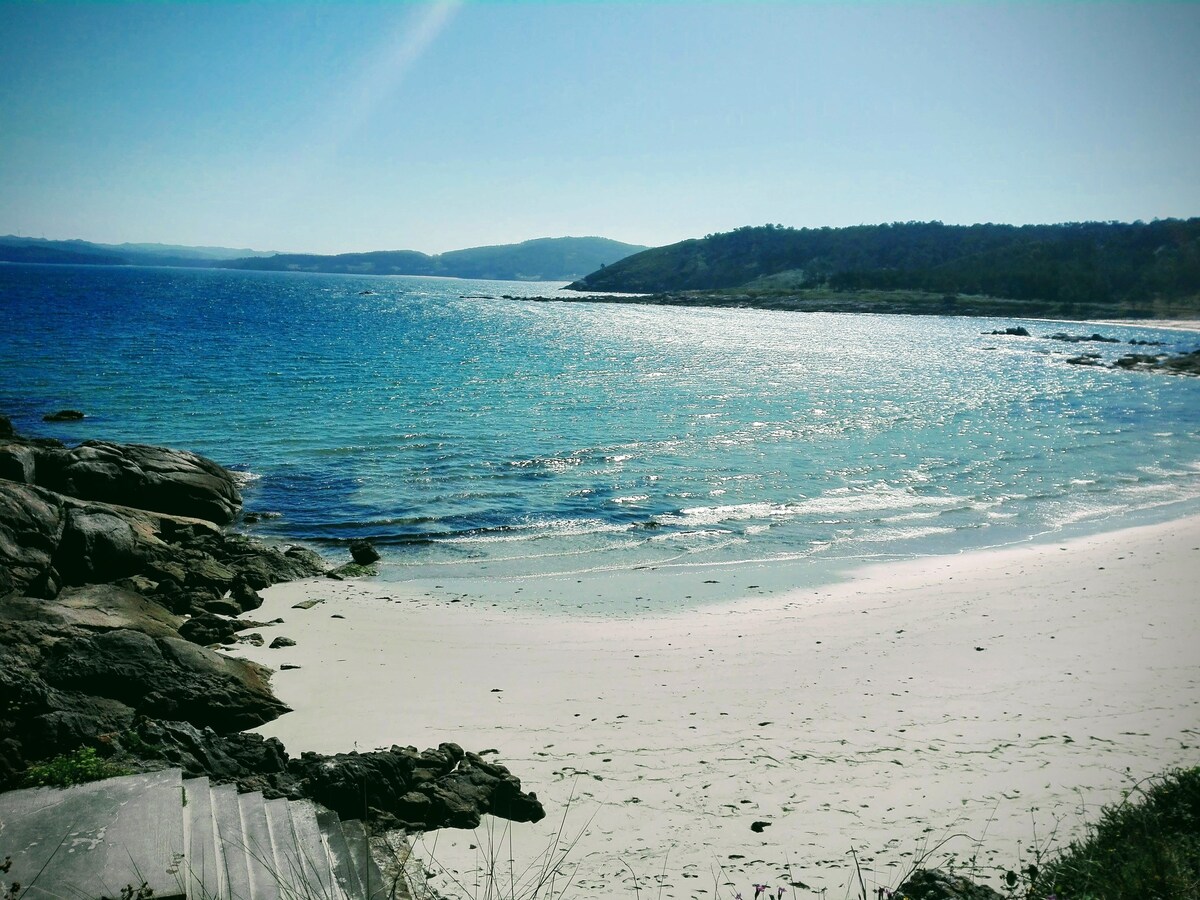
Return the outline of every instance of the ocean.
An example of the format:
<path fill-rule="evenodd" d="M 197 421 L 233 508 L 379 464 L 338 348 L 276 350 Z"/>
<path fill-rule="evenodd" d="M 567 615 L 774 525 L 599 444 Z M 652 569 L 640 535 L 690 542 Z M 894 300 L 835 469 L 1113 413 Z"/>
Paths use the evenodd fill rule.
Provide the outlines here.
<path fill-rule="evenodd" d="M 826 314 L 605 304 L 543 303 L 511 298 L 553 295 L 561 284 L 154 268 L 0 265 L 0 408 L 22 432 L 74 441 L 95 437 L 193 449 L 241 473 L 247 511 L 266 515 L 243 530 L 270 539 L 303 541 L 340 560 L 353 538 L 370 538 L 385 554 L 381 576 L 448 590 L 453 583 L 502 584 L 517 601 L 549 582 L 593 585 L 650 569 L 662 575 L 771 568 L 796 585 L 817 584 L 864 562 L 955 552 L 1168 519 L 1200 510 L 1200 379 L 1082 367 L 1066 361 L 1084 351 L 1110 359 L 1135 350 L 1127 341 L 1159 341 L 1166 352 L 1196 349 L 1200 335 L 1151 328 L 1003 319 Z M 1122 342 L 1071 344 L 1049 339 L 1051 333 L 1091 334 L 1095 330 Z M 68 406 L 88 414 L 80 423 L 43 423 L 41 415 Z M 703 595 L 720 600 L 746 588 L 744 581 Z M 1021 324 L 1033 337 L 987 334 Z M 655 604 L 702 602 L 693 595 L 661 597 Z"/>

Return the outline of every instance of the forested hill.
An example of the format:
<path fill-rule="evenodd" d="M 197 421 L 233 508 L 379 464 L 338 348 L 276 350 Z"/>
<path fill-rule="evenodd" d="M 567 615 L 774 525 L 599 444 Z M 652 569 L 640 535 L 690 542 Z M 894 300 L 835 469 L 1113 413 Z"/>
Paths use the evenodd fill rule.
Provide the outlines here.
<path fill-rule="evenodd" d="M 268 257 L 238 260 L 224 266 L 246 269 L 387 275 L 424 275 L 484 279 L 542 281 L 568 281 L 600 267 L 614 263 L 646 248 L 598 237 L 535 238 L 518 244 L 480 247 L 429 255 L 415 251 L 384 251 L 333 255 L 283 254 Z"/>
<path fill-rule="evenodd" d="M 570 281 L 647 248 L 598 237 L 541 238 L 517 244 L 470 248 L 434 255 L 405 250 L 326 255 L 269 253 L 214 247 L 189 247 L 155 244 L 98 244 L 80 240 L 60 241 L 0 235 L 0 262 L 64 264 L 168 266 L 383 275 L 428 275 L 499 280 Z"/>
<path fill-rule="evenodd" d="M 1023 226 L 997 225 L 949 226 L 936 222 L 796 230 L 776 225 L 749 227 L 648 250 L 597 271 L 570 286 L 575 290 L 642 293 L 742 289 L 761 295 L 814 291 L 903 291 L 990 296 L 1064 304 L 1145 306 L 1155 300 L 1170 300 L 1200 311 L 1200 218 L 1142 223 L 1083 223 Z"/>

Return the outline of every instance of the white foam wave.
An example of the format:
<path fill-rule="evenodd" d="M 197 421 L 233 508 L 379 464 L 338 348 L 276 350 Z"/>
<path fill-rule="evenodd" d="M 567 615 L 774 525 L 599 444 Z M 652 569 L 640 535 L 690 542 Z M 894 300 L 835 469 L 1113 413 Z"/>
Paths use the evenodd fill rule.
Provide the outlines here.
<path fill-rule="evenodd" d="M 914 510 L 924 507 L 932 507 L 939 510 L 954 506 L 963 506 L 968 502 L 963 498 L 952 496 L 920 496 L 908 490 L 898 489 L 886 485 L 863 489 L 840 488 L 814 498 L 783 503 L 763 502 L 684 508 L 679 514 L 659 516 L 660 523 L 684 527 L 712 525 L 728 522 L 758 519 L 775 520 L 796 518 L 806 516 L 843 516 L 887 510 Z"/>

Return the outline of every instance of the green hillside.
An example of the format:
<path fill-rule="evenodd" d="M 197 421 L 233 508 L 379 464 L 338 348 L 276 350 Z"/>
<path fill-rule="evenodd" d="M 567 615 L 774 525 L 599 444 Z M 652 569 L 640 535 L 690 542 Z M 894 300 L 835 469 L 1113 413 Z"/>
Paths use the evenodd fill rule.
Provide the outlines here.
<path fill-rule="evenodd" d="M 435 255 L 428 255 L 415 251 L 383 251 L 334 255 L 286 254 L 227 262 L 223 266 L 243 269 L 386 275 L 417 275 L 506 280 L 547 281 L 569 281 L 597 268 L 608 265 L 646 248 L 598 237 L 536 239 L 516 244 L 472 248 Z"/>
<path fill-rule="evenodd" d="M 1159 302 L 1200 313 L 1200 218 L 1144 223 L 1084 223 L 1025 226 L 995 225 L 949 226 L 936 222 L 796 230 L 776 225 L 738 229 L 643 252 L 598 270 L 570 286 L 575 290 L 639 293 L 738 291 L 761 297 L 781 295 L 911 291 L 934 295 L 975 295 L 1054 304 L 1058 307 L 1117 307 L 1149 309 Z"/>
<path fill-rule="evenodd" d="M 433 255 L 407 250 L 349 253 L 336 255 L 267 253 L 218 247 L 187 247 L 158 244 L 98 244 L 77 239 L 60 241 L 12 236 L 0 236 L 0 262 L 66 264 L 214 267 L 256 270 L 385 275 L 421 275 L 503 280 L 570 281 L 647 248 L 598 237 L 536 238 L 519 244 L 477 247 Z"/>

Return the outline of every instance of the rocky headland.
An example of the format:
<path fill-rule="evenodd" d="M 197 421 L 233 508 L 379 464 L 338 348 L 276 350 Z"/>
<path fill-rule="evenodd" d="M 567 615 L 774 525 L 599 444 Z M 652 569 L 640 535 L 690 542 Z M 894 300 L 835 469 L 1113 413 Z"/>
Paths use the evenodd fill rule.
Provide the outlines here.
<path fill-rule="evenodd" d="M 89 440 L 71 448 L 55 440 L 23 437 L 0 415 L 0 790 L 20 786 L 29 766 L 87 746 L 135 771 L 171 766 L 271 796 L 309 797 L 347 816 L 368 815 L 382 825 L 412 828 L 474 827 L 485 812 L 518 821 L 537 821 L 545 815 L 541 805 L 506 768 L 450 743 L 420 753 L 412 746 L 368 753 L 289 755 L 280 741 L 245 732 L 290 711 L 271 691 L 269 668 L 217 652 L 213 646 L 237 644 L 241 632 L 270 625 L 241 617 L 263 603 L 258 591 L 275 583 L 327 574 L 338 576 L 361 571 L 361 561 L 331 571 L 319 554 L 300 546 L 268 546 L 226 529 L 241 516 L 242 500 L 234 476 L 216 463 L 186 451 Z M 371 557 L 364 548 L 354 548 L 357 562 Z"/>

